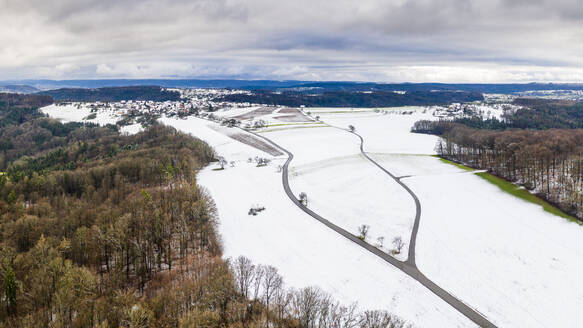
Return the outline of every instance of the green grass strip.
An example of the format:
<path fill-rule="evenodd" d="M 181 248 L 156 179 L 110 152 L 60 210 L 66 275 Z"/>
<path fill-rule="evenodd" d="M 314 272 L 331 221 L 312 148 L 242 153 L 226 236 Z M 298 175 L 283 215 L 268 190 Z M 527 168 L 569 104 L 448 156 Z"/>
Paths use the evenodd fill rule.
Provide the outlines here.
<path fill-rule="evenodd" d="M 314 128 L 321 128 L 328 127 L 328 125 L 320 124 L 317 125 L 303 126 L 284 127 L 282 128 L 269 129 L 258 131 L 255 133 L 260 133 L 271 132 L 289 130 L 303 129 Z"/>
<path fill-rule="evenodd" d="M 353 111 L 313 111 L 312 114 L 342 114 L 359 113 L 364 113 L 373 112 L 373 110 L 357 110 Z M 307 110 L 306 112 L 308 112 Z"/>
<path fill-rule="evenodd" d="M 457 167 L 463 170 L 468 171 L 475 171 L 473 168 L 448 160 L 438 156 L 439 155 L 430 155 L 433 157 L 438 158 L 441 162 L 456 166 Z"/>
<path fill-rule="evenodd" d="M 544 200 L 531 193 L 527 190 L 519 187 L 514 184 L 503 179 L 495 176 L 486 172 L 480 172 L 474 174 L 493 184 L 499 187 L 503 191 L 507 193 L 511 194 L 526 201 L 542 206 L 545 211 L 577 223 L 581 226 L 583 223 L 574 217 L 567 214 L 551 204 Z"/>
<path fill-rule="evenodd" d="M 322 122 L 299 122 L 297 123 L 288 123 L 270 124 L 266 126 L 269 127 L 286 126 L 297 125 L 308 125 L 321 124 L 325 124 Z"/>

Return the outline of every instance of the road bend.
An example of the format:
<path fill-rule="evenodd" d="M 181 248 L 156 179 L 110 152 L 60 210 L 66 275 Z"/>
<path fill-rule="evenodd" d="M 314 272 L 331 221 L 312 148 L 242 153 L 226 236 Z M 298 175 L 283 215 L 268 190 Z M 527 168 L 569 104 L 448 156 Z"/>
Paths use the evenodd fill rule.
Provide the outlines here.
<path fill-rule="evenodd" d="M 329 221 L 302 204 L 299 200 L 293 193 L 289 185 L 289 165 L 293 159 L 293 154 L 289 151 L 266 137 L 250 131 L 246 131 L 262 139 L 283 151 L 288 157 L 282 169 L 282 181 L 285 192 L 292 202 L 303 211 L 310 216 L 342 236 L 358 245 L 392 265 L 418 282 L 480 327 L 497 327 L 478 311 L 472 308 L 439 286 L 428 278 L 417 268 L 415 260 L 415 250 L 417 234 L 419 228 L 421 213 L 421 207 L 420 202 L 416 194 L 404 183 L 396 176 L 372 159 L 368 155 L 364 150 L 364 139 L 356 132 L 338 128 L 356 135 L 360 140 L 360 150 L 362 155 L 393 179 L 407 191 L 415 201 L 416 209 L 415 220 L 412 232 L 409 246 L 408 257 L 407 261 L 400 261 L 374 246 L 367 243 L 353 234 Z"/>

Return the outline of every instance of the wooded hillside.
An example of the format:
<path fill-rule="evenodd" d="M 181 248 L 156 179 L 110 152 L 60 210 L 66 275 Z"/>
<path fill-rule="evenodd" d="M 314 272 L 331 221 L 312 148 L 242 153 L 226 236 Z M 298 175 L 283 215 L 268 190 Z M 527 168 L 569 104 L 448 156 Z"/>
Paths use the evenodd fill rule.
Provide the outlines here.
<path fill-rule="evenodd" d="M 39 92 L 39 94 L 53 97 L 56 101 L 67 101 L 90 102 L 100 101 L 103 102 L 112 102 L 126 100 L 161 101 L 171 101 L 180 100 L 180 96 L 179 92 L 169 91 L 157 86 L 129 86 L 125 87 L 112 87 L 92 89 L 72 88 L 64 88 Z"/>

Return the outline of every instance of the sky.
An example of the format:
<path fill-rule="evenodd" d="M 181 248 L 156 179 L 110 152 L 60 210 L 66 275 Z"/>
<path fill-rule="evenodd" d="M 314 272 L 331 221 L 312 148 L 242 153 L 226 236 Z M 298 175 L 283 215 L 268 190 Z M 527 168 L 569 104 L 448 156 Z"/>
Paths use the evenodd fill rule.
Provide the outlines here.
<path fill-rule="evenodd" d="M 576 0 L 293 0 L 12 0 L 0 0 L 0 80 L 19 79 L 193 78 L 213 78 L 338 81 L 484 83 L 519 82 L 583 82 L 583 4 Z"/>

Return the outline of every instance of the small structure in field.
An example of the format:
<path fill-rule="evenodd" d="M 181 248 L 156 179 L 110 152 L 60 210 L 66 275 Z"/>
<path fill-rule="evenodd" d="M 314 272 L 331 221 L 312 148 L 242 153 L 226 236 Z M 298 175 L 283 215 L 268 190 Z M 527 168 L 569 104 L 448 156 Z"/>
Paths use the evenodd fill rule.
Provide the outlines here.
<path fill-rule="evenodd" d="M 256 216 L 259 213 L 265 210 L 265 207 L 263 206 L 256 205 L 252 207 L 251 207 L 248 213 L 248 215 Z"/>

